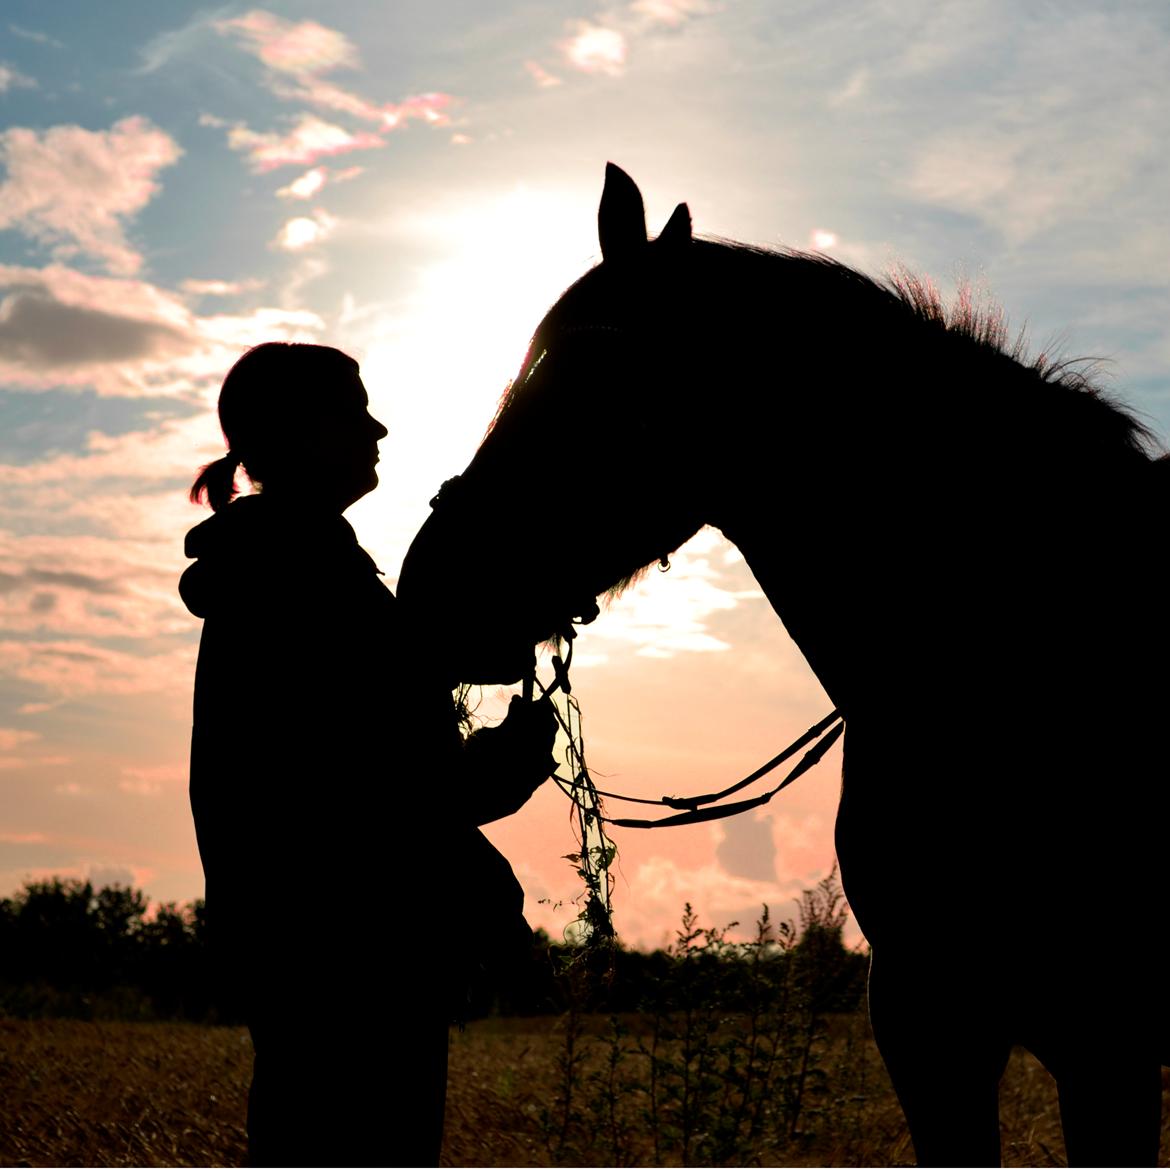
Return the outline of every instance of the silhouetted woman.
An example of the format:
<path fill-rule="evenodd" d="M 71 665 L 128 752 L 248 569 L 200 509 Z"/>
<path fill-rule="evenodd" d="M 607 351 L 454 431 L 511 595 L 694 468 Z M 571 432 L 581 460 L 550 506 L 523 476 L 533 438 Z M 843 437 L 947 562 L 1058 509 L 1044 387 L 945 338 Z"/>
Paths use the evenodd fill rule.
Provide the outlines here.
<path fill-rule="evenodd" d="M 190 610 L 205 619 L 195 683 L 190 796 L 206 882 L 208 929 L 219 968 L 244 1010 L 257 1052 L 248 1111 L 249 1155 L 254 1165 L 437 1165 L 445 1090 L 447 1025 L 459 988 L 459 955 L 474 945 L 464 924 L 469 894 L 488 943 L 505 946 L 527 937 L 521 914 L 522 896 L 507 864 L 474 827 L 517 809 L 551 769 L 552 716 L 533 705 L 515 706 L 506 723 L 463 744 L 447 683 L 427 655 L 422 631 L 409 629 L 342 512 L 377 485 L 378 443 L 388 432 L 371 414 L 356 362 L 335 348 L 269 342 L 245 353 L 224 380 L 218 410 L 229 453 L 203 469 L 190 492 L 193 502 L 206 497 L 215 514 L 188 533 L 185 551 L 198 562 L 185 571 L 179 589 Z M 234 502 L 238 466 L 262 490 Z"/>

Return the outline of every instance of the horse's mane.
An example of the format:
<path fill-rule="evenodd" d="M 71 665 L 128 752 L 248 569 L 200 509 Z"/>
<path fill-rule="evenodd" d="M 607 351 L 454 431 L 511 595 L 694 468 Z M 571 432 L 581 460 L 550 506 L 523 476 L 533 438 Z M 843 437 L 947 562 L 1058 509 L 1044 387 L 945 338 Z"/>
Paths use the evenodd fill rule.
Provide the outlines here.
<path fill-rule="evenodd" d="M 975 296 L 969 282 L 962 283 L 949 303 L 931 279 L 898 265 L 879 281 L 828 255 L 785 248 L 767 248 L 719 239 L 700 239 L 695 242 L 716 267 L 728 263 L 742 267 L 749 256 L 780 278 L 785 264 L 790 275 L 798 271 L 823 287 L 837 286 L 846 301 L 840 312 L 848 312 L 851 296 L 859 307 L 883 307 L 906 317 L 912 328 L 921 330 L 922 343 L 941 339 L 942 353 L 956 368 L 969 356 L 998 358 L 999 373 L 1009 373 L 1014 365 L 1019 390 L 1040 385 L 1050 388 L 1073 416 L 1073 424 L 1095 432 L 1098 443 L 1149 458 L 1163 449 L 1151 429 L 1101 385 L 1098 375 L 1104 363 L 1098 358 L 1063 358 L 1058 351 L 1043 351 L 1031 357 L 1025 328 L 1012 335 L 1004 308 L 989 298 Z"/>
<path fill-rule="evenodd" d="M 788 248 L 769 248 L 718 238 L 696 238 L 689 247 L 697 265 L 708 272 L 699 280 L 723 277 L 740 282 L 747 278 L 763 292 L 767 284 L 806 277 L 821 287 L 834 287 L 846 300 L 839 312 L 848 313 L 850 299 L 863 311 L 880 306 L 904 316 L 922 332 L 923 341 L 941 338 L 956 366 L 970 354 L 992 355 L 1028 374 L 1020 381 L 1049 387 L 1068 403 L 1081 407 L 1073 412 L 1084 426 L 1095 431 L 1098 441 L 1150 457 L 1163 451 L 1151 430 L 1101 386 L 1096 376 L 1103 362 L 1092 358 L 1065 359 L 1057 352 L 1045 351 L 1030 357 L 1025 329 L 1012 336 L 1004 309 L 990 299 L 975 296 L 969 283 L 961 284 L 954 299 L 948 302 L 931 280 L 899 266 L 879 281 L 830 256 Z M 569 295 L 585 283 L 592 273 L 585 273 L 551 307 L 534 336 L 521 372 L 540 360 L 549 333 L 563 327 L 558 310 Z M 506 386 L 489 431 L 521 390 L 520 378 Z"/>

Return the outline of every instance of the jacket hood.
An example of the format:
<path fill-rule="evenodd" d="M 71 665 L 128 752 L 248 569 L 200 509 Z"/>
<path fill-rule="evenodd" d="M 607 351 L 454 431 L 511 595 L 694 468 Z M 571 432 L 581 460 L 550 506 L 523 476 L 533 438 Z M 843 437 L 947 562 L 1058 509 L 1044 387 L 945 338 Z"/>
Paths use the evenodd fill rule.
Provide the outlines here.
<path fill-rule="evenodd" d="M 268 586 L 292 565 L 333 564 L 356 557 L 372 573 L 378 571 L 358 544 L 352 528 L 343 517 L 254 495 L 241 497 L 190 530 L 185 537 L 185 554 L 196 561 L 181 574 L 178 591 L 188 610 L 202 619 L 235 605 L 242 594 Z"/>

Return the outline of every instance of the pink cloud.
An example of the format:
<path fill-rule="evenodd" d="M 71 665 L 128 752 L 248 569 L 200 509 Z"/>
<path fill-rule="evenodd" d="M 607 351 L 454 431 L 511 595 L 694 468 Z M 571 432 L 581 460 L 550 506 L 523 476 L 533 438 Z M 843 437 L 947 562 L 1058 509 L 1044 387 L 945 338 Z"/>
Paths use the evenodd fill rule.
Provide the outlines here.
<path fill-rule="evenodd" d="M 10 752 L 23 745 L 39 740 L 41 737 L 40 733 L 16 729 L 0 728 L 0 752 Z"/>
<path fill-rule="evenodd" d="M 377 103 L 325 79 L 324 75 L 337 69 L 355 69 L 361 64 L 356 48 L 343 33 L 311 21 L 295 24 L 264 10 L 253 10 L 243 16 L 215 23 L 216 30 L 234 37 L 270 70 L 264 84 L 277 96 L 335 114 L 345 114 L 377 125 L 382 131 L 396 129 L 412 118 L 434 125 L 446 125 L 449 119 L 445 111 L 451 100 L 448 94 L 430 93 L 408 98 L 402 103 Z M 299 153 L 286 161 L 304 162 L 333 150 L 306 155 Z M 206 115 L 200 121 L 213 126 L 218 120 Z M 283 160 L 256 169 L 285 165 Z M 363 146 L 380 145 L 366 137 Z"/>
<path fill-rule="evenodd" d="M 226 35 L 234 35 L 244 43 L 244 47 L 273 71 L 297 75 L 324 73 L 336 68 L 357 68 L 360 62 L 356 47 L 341 33 L 312 21 L 294 24 L 264 10 L 252 10 L 242 16 L 217 22 L 214 28 Z"/>
<path fill-rule="evenodd" d="M 18 126 L 0 133 L 0 161 L 7 167 L 8 177 L 0 186 L 0 229 L 12 228 L 49 247 L 56 258 L 85 254 L 103 262 L 109 271 L 126 276 L 139 270 L 142 258 L 125 239 L 125 223 L 148 203 L 159 189 L 157 173 L 177 161 L 182 152 L 175 140 L 142 117 L 129 117 L 116 123 L 107 131 L 91 131 L 75 125 L 54 126 L 42 132 Z"/>
<path fill-rule="evenodd" d="M 570 25 L 572 35 L 560 43 L 560 47 L 569 64 L 583 72 L 616 75 L 622 72 L 626 61 L 627 45 L 624 35 L 616 29 L 577 20 Z"/>
<path fill-rule="evenodd" d="M 451 95 L 435 92 L 409 97 L 396 106 L 386 108 L 393 111 L 394 120 L 393 125 L 398 125 L 409 119 L 417 119 L 433 126 L 443 126 L 448 124 L 450 120 L 445 110 L 455 102 Z"/>
<path fill-rule="evenodd" d="M 331 112 L 349 114 L 367 121 L 386 123 L 385 108 L 358 95 L 317 77 L 301 77 L 294 84 L 278 78 L 271 79 L 268 86 L 276 95 L 287 100 L 301 101 Z"/>
<path fill-rule="evenodd" d="M 247 155 L 254 171 L 262 173 L 288 165 L 310 165 L 318 159 L 364 149 L 375 149 L 385 145 L 384 140 L 376 134 L 368 132 L 352 132 L 307 113 L 302 113 L 287 133 L 257 132 L 241 122 L 233 126 L 228 131 L 228 147 Z"/>

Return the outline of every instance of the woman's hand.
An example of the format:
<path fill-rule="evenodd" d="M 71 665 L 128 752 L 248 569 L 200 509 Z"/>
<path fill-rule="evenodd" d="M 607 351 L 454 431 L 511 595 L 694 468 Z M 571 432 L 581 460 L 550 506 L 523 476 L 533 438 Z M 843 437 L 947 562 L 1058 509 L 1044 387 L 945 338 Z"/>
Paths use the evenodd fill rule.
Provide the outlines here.
<path fill-rule="evenodd" d="M 550 701 L 546 699 L 530 702 L 513 695 L 505 721 L 497 727 L 483 729 L 470 736 L 464 748 L 465 782 L 473 822 L 480 826 L 513 814 L 520 809 L 557 766 L 552 750 L 557 730 L 557 720 Z"/>

